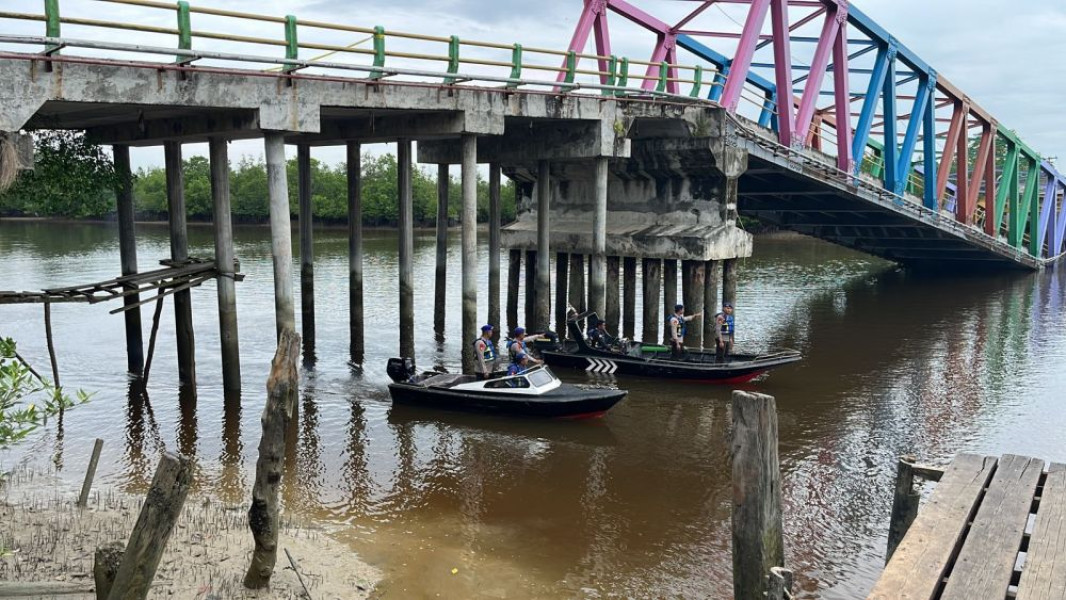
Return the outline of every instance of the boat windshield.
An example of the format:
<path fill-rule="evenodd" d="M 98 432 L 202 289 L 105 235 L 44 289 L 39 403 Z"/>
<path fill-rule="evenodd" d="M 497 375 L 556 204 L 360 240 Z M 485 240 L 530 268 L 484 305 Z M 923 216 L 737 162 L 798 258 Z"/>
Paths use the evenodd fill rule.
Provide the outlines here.
<path fill-rule="evenodd" d="M 548 384 L 552 382 L 553 378 L 551 373 L 545 369 L 541 369 L 528 374 L 528 378 L 531 384 L 536 387 L 540 387 Z"/>

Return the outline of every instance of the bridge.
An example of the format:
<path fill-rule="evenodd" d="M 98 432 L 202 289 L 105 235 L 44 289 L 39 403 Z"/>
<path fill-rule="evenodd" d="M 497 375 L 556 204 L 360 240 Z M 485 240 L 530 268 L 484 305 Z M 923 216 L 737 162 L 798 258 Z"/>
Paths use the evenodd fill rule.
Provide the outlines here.
<path fill-rule="evenodd" d="M 462 165 L 463 336 L 473 340 L 477 327 L 476 198 L 477 163 L 489 163 L 491 206 L 488 320 L 500 323 L 500 247 L 510 248 L 507 324 L 518 324 L 518 289 L 523 259 L 526 267 L 526 322 L 540 328 L 550 325 L 551 258 L 555 259 L 556 320 L 567 302 L 592 308 L 631 335 L 638 257 L 645 295 L 644 338 L 657 338 L 661 306 L 675 303 L 680 259 L 683 301 L 691 311 L 716 304 L 719 262 L 723 302 L 735 299 L 736 259 L 752 253 L 752 237 L 737 225 L 743 215 L 916 267 L 1042 269 L 1066 251 L 1066 176 L 948 79 L 847 0 L 705 0 L 680 2 L 585 0 L 568 48 L 551 48 L 400 31 L 376 24 L 334 23 L 149 0 L 44 0 L 41 13 L 0 11 L 0 132 L 82 129 L 97 143 L 113 145 L 118 171 L 128 173 L 129 146 L 165 145 L 174 260 L 187 260 L 180 161 L 182 143 L 207 141 L 216 167 L 227 162 L 226 140 L 264 138 L 270 185 L 278 327 L 294 326 L 285 143 L 298 147 L 303 336 L 314 339 L 310 148 L 344 144 L 350 161 L 352 360 L 363 353 L 359 160 L 361 143 L 397 142 L 400 162 L 400 351 L 414 354 L 410 168 L 413 160 L 440 165 L 445 212 L 448 164 Z M 226 169 L 213 169 L 216 214 L 227 223 L 217 231 L 218 265 L 232 262 Z M 518 182 L 520 214 L 516 223 L 500 228 L 498 204 L 501 172 Z M 614 54 L 611 33 L 621 28 L 630 47 L 637 31 L 647 33 L 648 49 L 641 57 Z M 232 338 L 237 337 L 231 279 L 222 278 L 219 313 L 232 314 Z M 136 265 L 132 230 L 122 234 L 124 274 Z M 129 186 L 118 192 L 119 223 L 133 220 Z M 132 17 L 121 22 L 102 20 L 101 11 L 121 4 Z M 192 324 L 185 291 L 174 294 L 180 322 Z M 443 298 L 444 255 L 438 251 L 437 298 Z M 182 364 L 192 365 L 191 343 L 179 343 Z"/>

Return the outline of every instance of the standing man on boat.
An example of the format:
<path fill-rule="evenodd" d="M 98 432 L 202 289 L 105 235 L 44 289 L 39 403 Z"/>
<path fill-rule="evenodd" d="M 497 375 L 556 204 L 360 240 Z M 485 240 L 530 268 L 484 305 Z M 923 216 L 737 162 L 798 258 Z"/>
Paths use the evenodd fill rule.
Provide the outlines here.
<path fill-rule="evenodd" d="M 722 361 L 729 357 L 732 351 L 734 340 L 735 322 L 732 303 L 723 303 L 723 312 L 719 314 L 720 320 L 716 316 L 716 361 Z"/>
<path fill-rule="evenodd" d="M 680 359 L 684 354 L 684 337 L 686 330 L 686 323 L 702 315 L 702 311 L 696 313 L 688 316 L 684 316 L 684 308 L 683 304 L 676 304 L 674 313 L 668 317 L 668 322 L 670 326 L 670 339 L 668 340 L 671 350 L 671 357 L 674 359 Z"/>
<path fill-rule="evenodd" d="M 473 342 L 477 363 L 475 369 L 475 374 L 479 380 L 484 380 L 489 378 L 495 369 L 497 358 L 496 350 L 491 339 L 493 331 L 493 325 L 487 324 L 481 327 L 482 335 Z"/>
<path fill-rule="evenodd" d="M 519 354 L 524 353 L 528 358 L 533 366 L 542 362 L 533 358 L 526 344 L 527 341 L 531 342 L 545 337 L 544 334 L 539 334 L 527 335 L 524 327 L 516 327 L 513 332 L 513 337 L 507 343 L 508 352 L 512 362 L 516 363 Z"/>

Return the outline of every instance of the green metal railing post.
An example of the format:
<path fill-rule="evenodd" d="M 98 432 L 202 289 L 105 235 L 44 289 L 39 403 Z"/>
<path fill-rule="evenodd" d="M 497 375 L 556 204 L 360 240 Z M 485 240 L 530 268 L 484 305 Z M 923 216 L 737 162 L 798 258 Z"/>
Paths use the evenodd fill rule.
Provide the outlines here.
<path fill-rule="evenodd" d="M 666 91 L 668 74 L 669 70 L 666 61 L 662 61 L 659 66 L 658 79 L 658 84 L 656 90 L 657 92 L 661 93 Z"/>
<path fill-rule="evenodd" d="M 629 62 L 627 57 L 622 57 L 620 62 L 618 78 L 616 83 L 617 87 L 623 88 L 627 87 L 628 81 Z M 617 96 L 625 95 L 625 91 L 621 90 L 617 90 L 615 94 Z"/>
<path fill-rule="evenodd" d="M 458 72 L 460 57 L 460 41 L 458 37 L 454 35 L 450 37 L 449 46 L 449 56 L 447 72 L 450 74 L 454 74 Z M 454 77 L 450 76 L 444 78 L 444 84 L 451 84 L 455 83 L 457 79 Z"/>
<path fill-rule="evenodd" d="M 374 71 L 370 74 L 370 79 L 379 79 L 385 76 L 384 70 L 380 70 L 384 67 L 385 59 L 385 29 L 381 26 L 376 26 L 374 30 L 373 42 L 374 54 L 373 66 L 379 69 Z"/>
<path fill-rule="evenodd" d="M 1030 157 L 1030 166 L 1026 189 L 1029 212 L 1026 216 L 1027 220 L 1030 225 L 1029 244 L 1029 252 L 1031 256 L 1039 257 L 1043 249 L 1038 246 L 1039 236 L 1037 231 L 1040 219 L 1040 205 L 1039 201 L 1041 185 L 1040 184 L 1040 159 L 1032 157 Z"/>
<path fill-rule="evenodd" d="M 188 2 L 182 0 L 177 3 L 178 46 L 178 48 L 184 50 L 191 50 L 192 44 L 190 8 Z M 175 62 L 183 64 L 191 62 L 191 57 L 182 55 L 178 55 Z"/>
<path fill-rule="evenodd" d="M 285 18 L 286 59 L 291 60 L 297 60 L 299 52 L 297 33 L 297 20 L 295 16 L 288 14 Z M 301 68 L 297 65 L 291 64 L 285 64 L 283 68 L 283 72 L 289 72 Z"/>
<path fill-rule="evenodd" d="M 607 62 L 607 74 L 605 80 L 604 78 L 605 85 L 614 86 L 616 81 L 617 56 L 611 55 Z M 601 89 L 602 95 L 614 95 L 614 90 L 608 89 Z"/>
<path fill-rule="evenodd" d="M 577 62 L 576 57 L 576 52 L 572 50 L 566 54 L 566 74 L 564 79 L 564 83 L 573 84 L 575 79 Z"/>
<path fill-rule="evenodd" d="M 690 97 L 699 98 L 699 94 L 702 86 L 703 71 L 702 66 L 698 65 L 695 67 L 694 80 L 695 82 L 692 89 L 690 93 Z"/>
<path fill-rule="evenodd" d="M 50 37 L 57 38 L 61 37 L 61 24 L 59 8 L 59 0 L 44 0 L 44 5 L 46 20 L 46 37 Z M 59 45 L 46 45 L 45 50 L 45 54 L 54 54 L 59 52 Z"/>
<path fill-rule="evenodd" d="M 522 45 L 517 43 L 513 45 L 512 55 L 510 79 L 519 80 L 522 75 Z M 507 88 L 516 88 L 519 84 L 512 82 L 507 84 Z"/>

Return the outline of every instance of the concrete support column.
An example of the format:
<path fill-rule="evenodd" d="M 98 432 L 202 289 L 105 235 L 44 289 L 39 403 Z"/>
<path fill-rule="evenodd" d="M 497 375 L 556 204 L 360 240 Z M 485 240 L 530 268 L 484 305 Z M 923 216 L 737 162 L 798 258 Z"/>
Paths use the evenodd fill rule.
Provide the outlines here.
<path fill-rule="evenodd" d="M 526 261 L 525 270 L 525 291 L 526 289 L 525 302 L 524 326 L 528 329 L 532 328 L 536 318 L 536 312 L 537 290 L 536 277 L 538 270 L 538 256 L 536 251 L 528 250 L 525 257 Z"/>
<path fill-rule="evenodd" d="M 607 206 L 608 160 L 605 156 L 595 159 L 595 191 L 593 217 L 593 249 L 590 259 L 589 294 L 588 296 L 589 308 L 597 313 L 600 318 L 604 318 L 607 312 L 605 295 L 606 263 L 606 226 Z M 616 326 L 617 320 L 610 322 L 607 327 Z"/>
<path fill-rule="evenodd" d="M 188 246 L 182 163 L 181 143 L 176 141 L 164 142 L 171 258 L 174 262 L 188 260 Z M 187 289 L 174 293 L 175 323 L 176 327 L 179 379 L 180 386 L 194 387 L 196 382 L 195 361 L 195 341 L 192 317 L 191 291 Z"/>
<path fill-rule="evenodd" d="M 619 282 L 620 258 L 616 256 L 609 256 L 606 260 L 605 299 L 605 307 L 604 318 L 607 323 L 607 329 L 613 335 L 618 335 L 620 314 Z"/>
<path fill-rule="evenodd" d="M 677 259 L 669 259 L 663 261 L 663 296 L 664 306 L 662 310 L 664 317 L 663 337 L 664 341 L 670 339 L 669 325 L 665 318 L 665 315 L 674 313 L 674 307 L 677 303 Z"/>
<path fill-rule="evenodd" d="M 643 311 L 642 338 L 645 343 L 656 344 L 659 330 L 659 322 L 661 310 L 659 305 L 660 291 L 662 287 L 661 276 L 661 260 L 644 258 L 642 262 L 643 280 Z"/>
<path fill-rule="evenodd" d="M 412 182 L 412 142 L 409 138 L 397 140 L 399 220 L 399 297 L 400 319 L 400 356 L 415 358 L 414 331 L 413 244 L 413 205 Z"/>
<path fill-rule="evenodd" d="M 509 252 L 509 265 L 507 299 L 507 330 L 512 331 L 518 324 L 519 291 L 521 279 L 521 273 L 522 251 L 518 249 L 511 249 Z"/>
<path fill-rule="evenodd" d="M 548 161 L 542 159 L 538 164 L 537 192 L 538 214 L 538 237 L 535 306 L 533 325 L 534 331 L 542 331 L 548 328 L 550 324 L 550 305 L 551 301 L 550 284 L 550 244 L 549 215 L 551 194 L 550 173 L 550 165 Z"/>
<path fill-rule="evenodd" d="M 438 164 L 437 193 L 436 242 L 435 288 L 434 307 L 434 330 L 440 340 L 443 336 L 446 320 L 447 262 L 448 212 L 450 177 L 448 164 Z"/>
<path fill-rule="evenodd" d="M 498 342 L 501 336 L 500 307 L 500 279 L 501 259 L 500 252 L 501 218 L 501 169 L 499 163 L 491 163 L 489 167 L 489 261 L 488 284 L 488 322 L 495 326 L 493 338 L 494 342 Z"/>
<path fill-rule="evenodd" d="M 299 223 L 300 241 L 300 275 L 301 289 L 302 335 L 305 364 L 313 364 L 315 360 L 314 352 L 315 344 L 314 275 L 312 183 L 310 147 L 306 145 L 297 145 Z"/>
<path fill-rule="evenodd" d="M 585 264 L 584 255 L 575 253 L 570 254 L 569 277 L 569 288 L 568 292 L 570 305 L 572 305 L 579 315 L 587 310 L 585 291 Z M 583 320 L 577 324 L 584 334 L 583 324 Z"/>
<path fill-rule="evenodd" d="M 704 265 L 704 293 L 705 313 L 703 321 L 703 334 L 704 346 L 709 348 L 713 346 L 715 324 L 713 315 L 717 313 L 718 269 L 718 262 L 713 260 L 707 260 Z"/>
<path fill-rule="evenodd" d="M 217 282 L 223 381 L 225 392 L 238 392 L 241 388 L 241 373 L 235 289 L 235 260 L 231 211 L 228 152 L 228 142 L 223 138 L 212 137 L 209 141 L 209 146 L 213 208 L 215 260 L 219 275 Z"/>
<path fill-rule="evenodd" d="M 354 364 L 362 364 L 365 355 L 364 338 L 363 283 L 362 210 L 361 185 L 361 145 L 357 142 L 350 141 L 346 144 L 349 251 L 349 312 L 350 358 Z"/>
<path fill-rule="evenodd" d="M 722 302 L 736 305 L 737 282 L 736 259 L 727 259 L 722 262 Z"/>
<path fill-rule="evenodd" d="M 636 257 L 623 257 L 623 282 L 622 286 L 623 290 L 622 313 L 622 336 L 629 339 L 633 339 L 635 334 L 636 277 Z"/>
<path fill-rule="evenodd" d="M 567 253 L 560 252 L 556 254 L 556 282 L 555 305 L 555 330 L 562 337 L 566 337 L 566 320 L 568 300 L 567 292 L 568 288 L 568 265 L 569 257 Z"/>
<path fill-rule="evenodd" d="M 132 177 L 128 146 L 116 144 L 113 148 L 114 163 L 118 184 L 116 189 L 117 209 L 117 217 L 119 230 L 121 274 L 125 276 L 138 273 L 132 186 Z M 128 372 L 139 377 L 143 373 L 144 357 L 140 306 L 135 306 L 124 311 Z M 137 305 L 140 301 L 139 294 L 132 294 L 124 297 L 124 306 Z"/>
<path fill-rule="evenodd" d="M 270 204 L 270 218 L 274 280 L 276 328 L 279 336 L 284 329 L 295 331 L 294 298 L 292 279 L 292 246 L 291 221 L 286 168 L 286 161 L 283 134 L 275 132 L 267 132 L 264 138 L 265 153 Z"/>
<path fill-rule="evenodd" d="M 705 261 L 695 260 L 684 260 L 682 264 L 682 295 L 686 314 L 694 314 L 704 311 Z M 692 348 L 702 348 L 703 332 L 702 322 L 707 320 L 706 315 L 692 321 L 686 329 L 685 340 L 685 346 Z"/>
<path fill-rule="evenodd" d="M 464 134 L 462 138 L 462 163 L 461 168 L 462 210 L 462 339 L 464 372 L 472 372 L 475 365 L 472 342 L 478 336 L 477 315 L 477 257 L 476 252 L 477 228 L 477 160 L 476 135 Z"/>

